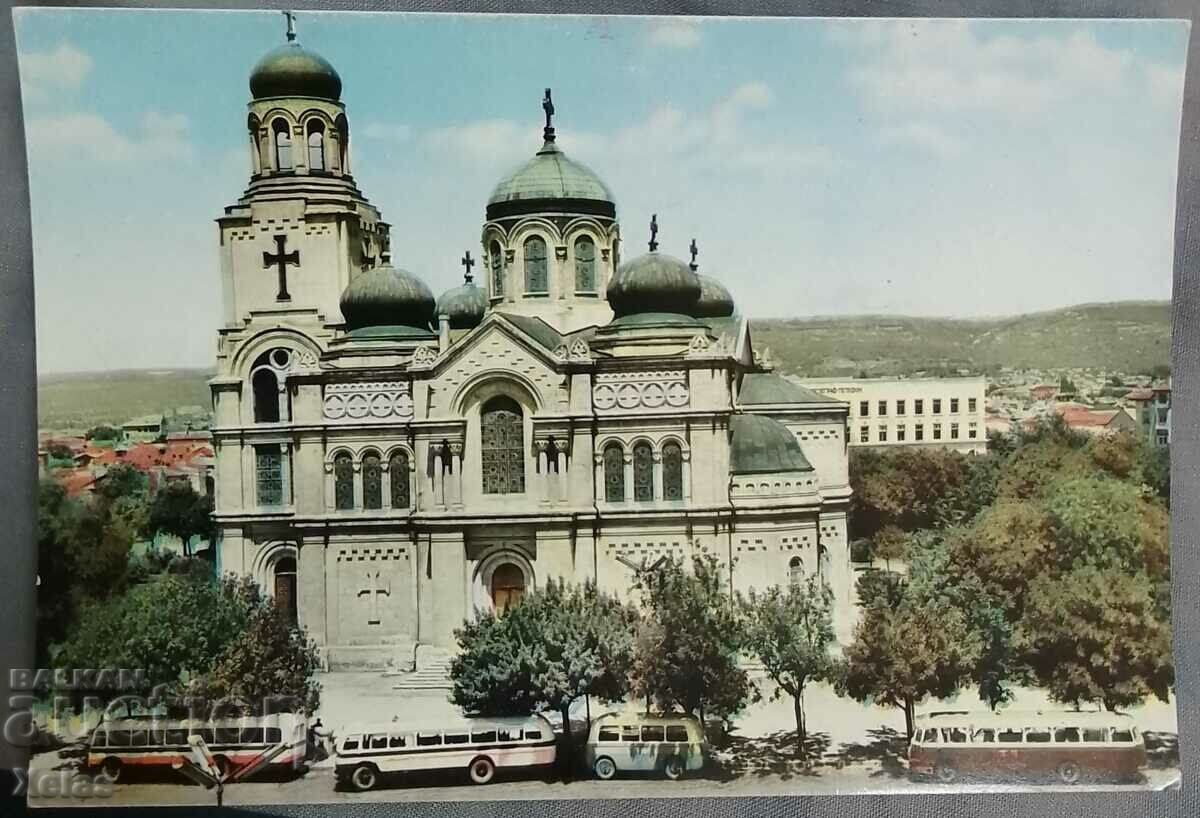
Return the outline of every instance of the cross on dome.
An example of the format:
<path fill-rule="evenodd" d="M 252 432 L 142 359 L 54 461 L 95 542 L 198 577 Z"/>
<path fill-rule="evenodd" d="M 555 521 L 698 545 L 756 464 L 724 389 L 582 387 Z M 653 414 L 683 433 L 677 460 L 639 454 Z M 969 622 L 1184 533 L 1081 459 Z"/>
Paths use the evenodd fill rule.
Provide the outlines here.
<path fill-rule="evenodd" d="M 463 258 L 460 260 L 465 269 L 464 279 L 466 283 L 472 283 L 473 277 L 471 270 L 476 262 L 471 256 L 470 250 L 467 250 Z"/>
<path fill-rule="evenodd" d="M 287 21 L 286 37 L 289 42 L 295 41 L 297 36 L 295 28 L 295 12 L 288 10 L 282 12 Z"/>
<path fill-rule="evenodd" d="M 546 119 L 546 123 L 544 129 L 544 140 L 552 143 L 555 139 L 555 131 L 552 124 L 552 117 L 555 111 L 551 95 L 551 88 L 546 88 L 542 105 Z"/>
<path fill-rule="evenodd" d="M 652 214 L 650 225 L 650 233 L 649 250 L 654 253 L 658 248 L 657 235 L 658 231 L 657 216 L 656 214 Z"/>
<path fill-rule="evenodd" d="M 698 268 L 698 264 L 696 260 L 698 255 L 698 247 L 695 239 L 693 236 L 689 249 L 691 257 L 689 266 L 694 273 Z"/>

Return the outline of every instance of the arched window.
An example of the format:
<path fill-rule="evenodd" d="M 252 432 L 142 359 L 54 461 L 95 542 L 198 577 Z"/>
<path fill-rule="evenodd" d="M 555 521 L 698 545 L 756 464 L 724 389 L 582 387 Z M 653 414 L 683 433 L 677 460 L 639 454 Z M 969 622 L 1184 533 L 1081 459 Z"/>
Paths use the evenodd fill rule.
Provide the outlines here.
<path fill-rule="evenodd" d="M 282 557 L 275 562 L 273 570 L 274 588 L 274 600 L 277 607 L 283 614 L 289 625 L 295 626 L 298 620 L 296 595 L 297 587 L 297 571 L 296 560 L 292 557 Z"/>
<path fill-rule="evenodd" d="M 273 121 L 272 127 L 274 134 L 276 169 L 280 171 L 288 171 L 293 169 L 292 147 L 289 123 L 282 119 L 277 119 Z"/>
<path fill-rule="evenodd" d="M 504 295 L 504 267 L 503 252 L 499 243 L 495 241 L 492 241 L 489 252 L 492 278 L 492 296 L 496 297 Z"/>
<path fill-rule="evenodd" d="M 523 493 L 525 489 L 525 456 L 523 438 L 523 414 L 520 406 L 510 398 L 501 396 L 491 399 L 483 408 L 481 415 L 481 451 L 483 490 L 485 494 L 512 494 Z"/>
<path fill-rule="evenodd" d="M 252 170 L 252 174 L 257 176 L 261 173 L 262 157 L 262 153 L 259 134 L 259 119 L 253 115 L 249 115 L 247 122 L 251 148 Z"/>
<path fill-rule="evenodd" d="M 799 585 L 803 580 L 803 560 L 798 556 L 793 556 L 789 562 L 789 581 L 791 585 Z"/>
<path fill-rule="evenodd" d="M 817 568 L 819 578 L 822 584 L 829 585 L 830 581 L 830 567 L 829 563 L 830 559 L 828 549 L 823 545 L 818 545 Z"/>
<path fill-rule="evenodd" d="M 520 567 L 512 563 L 504 563 L 496 568 L 492 575 L 491 582 L 491 592 L 494 605 L 497 613 L 501 614 L 514 607 L 520 600 L 524 593 L 526 584 L 524 573 Z"/>
<path fill-rule="evenodd" d="M 595 262 L 595 246 L 591 238 L 587 236 L 582 236 L 574 243 L 575 267 L 575 288 L 578 293 L 594 293 L 596 289 Z"/>
<path fill-rule="evenodd" d="M 343 451 L 335 455 L 333 467 L 334 476 L 335 510 L 352 510 L 354 506 L 354 473 L 351 455 Z"/>
<path fill-rule="evenodd" d="M 603 451 L 603 459 L 605 498 L 607 502 L 622 502 L 625 498 L 624 451 L 621 444 L 617 442 L 610 442 Z"/>
<path fill-rule="evenodd" d="M 634 495 L 635 501 L 646 502 L 654 500 L 653 472 L 653 454 L 649 443 L 643 441 L 635 445 L 633 449 Z"/>
<path fill-rule="evenodd" d="M 396 451 L 390 456 L 388 469 L 390 477 L 390 485 L 391 505 L 392 509 L 404 509 L 410 507 L 410 492 L 409 459 L 405 451 Z"/>
<path fill-rule="evenodd" d="M 533 236 L 526 240 L 524 247 L 525 290 L 526 294 L 543 294 L 548 292 L 548 273 L 546 249 L 546 243 L 541 237 Z"/>
<path fill-rule="evenodd" d="M 665 443 L 662 449 L 663 495 L 664 500 L 683 500 L 683 467 L 682 450 L 678 443 L 672 441 Z"/>
<path fill-rule="evenodd" d="M 363 505 L 365 509 L 382 509 L 382 461 L 378 452 L 372 450 L 362 455 Z"/>
<path fill-rule="evenodd" d="M 280 388 L 292 363 L 292 352 L 285 348 L 276 348 L 262 354 L 255 361 L 251 369 L 250 379 L 253 393 L 254 407 L 254 418 L 256 423 L 276 423 L 284 419 L 283 410 L 283 392 Z"/>
<path fill-rule="evenodd" d="M 307 139 L 308 149 L 308 160 L 309 170 L 325 171 L 324 125 L 318 120 L 311 120 L 308 125 L 308 135 Z"/>

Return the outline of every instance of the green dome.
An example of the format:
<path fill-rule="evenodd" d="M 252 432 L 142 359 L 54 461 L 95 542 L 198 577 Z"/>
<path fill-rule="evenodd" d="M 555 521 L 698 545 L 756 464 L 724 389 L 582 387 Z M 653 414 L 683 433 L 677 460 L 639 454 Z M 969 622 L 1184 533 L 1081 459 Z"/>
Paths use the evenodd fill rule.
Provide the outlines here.
<path fill-rule="evenodd" d="M 410 330 L 416 330 L 418 334 L 429 334 L 434 318 L 434 299 L 427 285 L 413 273 L 393 267 L 385 256 L 381 265 L 358 275 L 341 294 L 340 305 L 347 329 L 353 332 L 371 328 L 377 331 L 358 335 L 378 335 L 381 328 L 395 329 L 391 334 L 411 335 Z"/>
<path fill-rule="evenodd" d="M 664 315 L 690 318 L 702 293 L 701 283 L 696 273 L 684 262 L 671 256 L 652 251 L 621 265 L 608 284 L 607 299 L 617 319 L 638 315 Z"/>
<path fill-rule="evenodd" d="M 701 288 L 701 293 L 692 314 L 696 318 L 724 318 L 734 315 L 735 309 L 735 303 L 729 291 L 715 278 L 697 273 Z"/>
<path fill-rule="evenodd" d="M 733 474 L 769 473 L 813 470 L 794 435 L 781 423 L 767 416 L 747 414 L 735 414 L 730 417 L 731 444 L 730 469 Z"/>
<path fill-rule="evenodd" d="M 327 60 L 293 41 L 274 49 L 263 56 L 253 68 L 249 82 L 251 94 L 256 99 L 279 97 L 307 97 L 338 101 L 342 88 L 342 82 L 337 72 Z"/>
<path fill-rule="evenodd" d="M 488 306 L 488 297 L 483 289 L 475 285 L 469 275 L 463 285 L 447 291 L 437 300 L 436 316 L 448 315 L 450 327 L 454 329 L 468 329 L 477 326 L 482 322 Z"/>
<path fill-rule="evenodd" d="M 487 215 L 489 219 L 535 212 L 581 212 L 615 218 L 615 205 L 611 192 L 595 173 L 584 165 L 567 157 L 551 138 L 547 140 L 535 156 L 498 184 L 488 200 Z"/>

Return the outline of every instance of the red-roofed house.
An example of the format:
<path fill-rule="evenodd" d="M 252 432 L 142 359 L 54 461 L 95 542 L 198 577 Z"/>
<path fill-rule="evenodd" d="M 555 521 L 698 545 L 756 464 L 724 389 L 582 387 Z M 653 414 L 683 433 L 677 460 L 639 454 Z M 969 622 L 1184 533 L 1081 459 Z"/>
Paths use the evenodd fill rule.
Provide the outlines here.
<path fill-rule="evenodd" d="M 1094 435 L 1113 434 L 1123 431 L 1136 431 L 1137 424 L 1133 417 L 1123 409 L 1096 409 L 1075 403 L 1063 403 L 1054 408 L 1062 416 L 1068 427 L 1075 430 Z"/>
<path fill-rule="evenodd" d="M 1059 388 L 1057 385 L 1045 384 L 1039 384 L 1030 388 L 1030 394 L 1033 399 L 1039 401 L 1049 400 L 1053 398 L 1058 394 Z"/>

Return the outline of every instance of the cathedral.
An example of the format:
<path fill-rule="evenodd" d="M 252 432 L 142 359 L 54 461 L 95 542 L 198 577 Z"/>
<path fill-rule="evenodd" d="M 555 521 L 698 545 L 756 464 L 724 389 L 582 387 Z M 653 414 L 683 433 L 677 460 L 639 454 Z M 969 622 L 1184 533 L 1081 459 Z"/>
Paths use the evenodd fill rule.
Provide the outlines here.
<path fill-rule="evenodd" d="M 287 42 L 263 56 L 250 73 L 246 128 L 252 173 L 246 191 L 218 217 L 223 301 L 213 393 L 218 570 L 253 576 L 316 641 L 328 669 L 409 668 L 443 661 L 455 647 L 454 631 L 478 609 L 503 610 L 549 579 L 595 583 L 626 599 L 634 572 L 674 556 L 712 555 L 725 567 L 731 592 L 782 584 L 816 572 L 835 592 L 835 630 L 846 640 L 855 620 L 846 522 L 849 499 L 846 404 L 785 380 L 753 348 L 749 325 L 720 281 L 699 272 L 694 240 L 688 262 L 659 250 L 657 219 L 649 226 L 647 252 L 625 252 L 615 197 L 595 173 L 563 152 L 555 136 L 551 91 L 543 93 L 543 139 L 531 159 L 499 181 L 483 204 L 479 246 L 463 255 L 464 283 L 436 298 L 424 281 L 390 253 L 390 226 L 357 186 L 341 78 L 328 61 L 299 43 L 289 25 Z"/>

